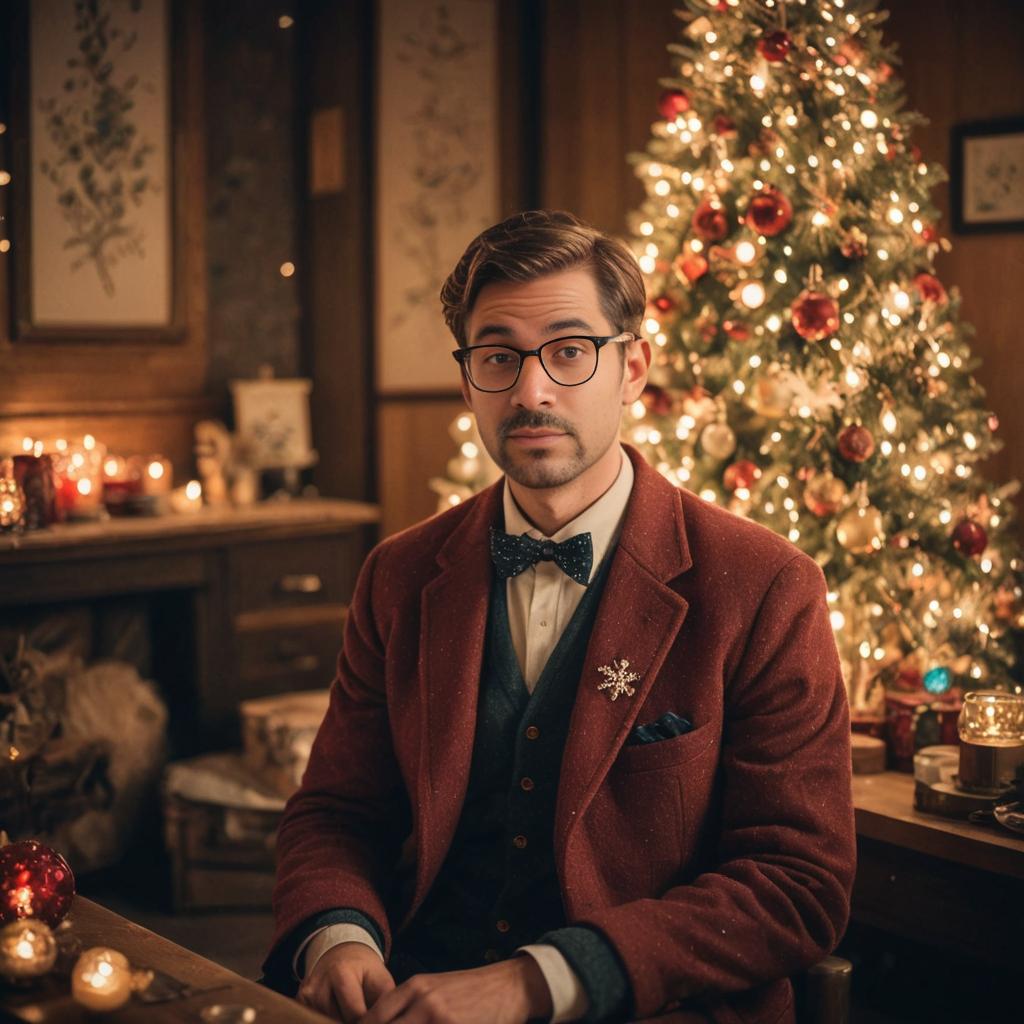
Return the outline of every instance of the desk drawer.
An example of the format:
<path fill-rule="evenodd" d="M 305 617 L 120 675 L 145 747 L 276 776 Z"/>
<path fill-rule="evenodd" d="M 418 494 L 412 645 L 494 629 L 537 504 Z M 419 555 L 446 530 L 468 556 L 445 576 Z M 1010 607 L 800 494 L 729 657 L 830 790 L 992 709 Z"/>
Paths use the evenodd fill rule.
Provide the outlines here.
<path fill-rule="evenodd" d="M 311 610 L 311 620 L 304 623 L 292 622 L 269 628 L 242 628 L 236 634 L 240 685 L 246 698 L 304 689 L 327 688 L 335 674 L 337 657 L 341 648 L 346 608 L 342 606 L 328 606 Z M 255 615 L 242 618 L 242 623 L 253 622 Z"/>
<path fill-rule="evenodd" d="M 231 575 L 234 582 L 234 605 L 236 612 L 273 607 L 296 607 L 344 602 L 349 599 L 354 585 L 356 535 L 302 539 L 298 541 L 279 541 L 233 547 L 231 553 Z"/>

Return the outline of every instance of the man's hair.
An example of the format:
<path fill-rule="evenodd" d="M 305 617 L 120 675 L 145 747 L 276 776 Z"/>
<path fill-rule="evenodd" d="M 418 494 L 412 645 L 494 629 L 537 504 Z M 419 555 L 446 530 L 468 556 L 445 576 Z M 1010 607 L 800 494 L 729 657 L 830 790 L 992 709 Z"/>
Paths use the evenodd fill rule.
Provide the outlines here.
<path fill-rule="evenodd" d="M 460 347 L 467 346 L 466 324 L 480 291 L 486 285 L 497 281 L 528 282 L 552 273 L 581 268 L 591 269 L 596 280 L 602 310 L 617 332 L 630 331 L 639 336 L 645 305 L 644 282 L 636 260 L 625 244 L 596 230 L 569 212 L 535 210 L 518 213 L 484 231 L 472 241 L 442 287 L 440 294 L 445 321 Z"/>

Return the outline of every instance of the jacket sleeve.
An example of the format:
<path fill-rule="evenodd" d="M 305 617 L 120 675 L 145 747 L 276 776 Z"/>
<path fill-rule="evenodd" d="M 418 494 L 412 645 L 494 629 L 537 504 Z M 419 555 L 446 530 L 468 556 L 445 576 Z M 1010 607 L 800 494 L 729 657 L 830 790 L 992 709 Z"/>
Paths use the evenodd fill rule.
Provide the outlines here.
<path fill-rule="evenodd" d="M 393 750 L 386 706 L 384 642 L 378 627 L 380 612 L 374 608 L 374 582 L 384 547 L 374 549 L 360 572 L 349 613 L 328 709 L 315 739 L 300 788 L 287 802 L 277 839 L 277 877 L 273 898 L 275 936 L 264 968 L 268 981 L 279 976 L 300 927 L 322 914 L 341 908 L 358 912 L 382 930 L 382 947 L 387 957 L 391 939 L 386 905 L 401 847 L 410 827 L 409 800 Z"/>
<path fill-rule="evenodd" d="M 720 765 L 722 776 L 721 827 L 715 865 L 689 882 L 669 889 L 659 899 L 644 899 L 593 912 L 572 923 L 593 926 L 611 942 L 625 964 L 638 1018 L 651 1016 L 668 1004 L 702 994 L 710 1000 L 800 972 L 832 951 L 846 928 L 856 855 L 852 799 L 848 707 L 820 569 L 808 556 L 797 554 L 781 567 L 764 595 L 736 670 L 725 686 Z"/>

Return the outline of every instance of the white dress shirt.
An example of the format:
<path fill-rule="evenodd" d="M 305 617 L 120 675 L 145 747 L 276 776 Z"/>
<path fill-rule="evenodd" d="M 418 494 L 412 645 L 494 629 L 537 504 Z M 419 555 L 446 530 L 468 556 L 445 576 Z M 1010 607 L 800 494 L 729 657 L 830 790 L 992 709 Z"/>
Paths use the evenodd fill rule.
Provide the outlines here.
<path fill-rule="evenodd" d="M 509 623 L 512 642 L 526 687 L 532 693 L 548 659 L 587 589 L 566 575 L 554 562 L 542 561 L 506 582 Z M 621 446 L 620 470 L 613 484 L 600 498 L 548 539 L 530 523 L 517 505 L 506 480 L 503 491 L 505 533 L 514 535 L 527 534 L 535 539 L 561 542 L 584 531 L 592 534 L 593 558 L 590 580 L 595 576 L 606 554 L 618 538 L 634 481 L 634 469 Z M 553 1007 L 551 1024 L 577 1020 L 585 1014 L 588 1004 L 586 993 L 566 959 L 554 946 L 533 943 L 516 950 L 531 955 L 537 963 L 550 990 Z M 295 954 L 294 966 L 304 963 L 307 974 L 326 951 L 343 942 L 357 941 L 382 953 L 371 935 L 358 925 L 340 924 L 327 926 L 309 936 Z"/>

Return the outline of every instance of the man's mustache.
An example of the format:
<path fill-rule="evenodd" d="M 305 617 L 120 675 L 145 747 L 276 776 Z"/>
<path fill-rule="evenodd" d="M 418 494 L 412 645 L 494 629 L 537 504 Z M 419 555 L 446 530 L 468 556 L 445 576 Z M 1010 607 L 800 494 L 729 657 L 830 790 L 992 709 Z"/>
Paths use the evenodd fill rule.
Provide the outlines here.
<path fill-rule="evenodd" d="M 517 412 L 499 425 L 498 432 L 501 441 L 507 440 L 509 435 L 517 431 L 526 429 L 537 430 L 547 428 L 576 437 L 576 431 L 569 422 L 554 415 L 538 411 L 524 410 Z"/>

